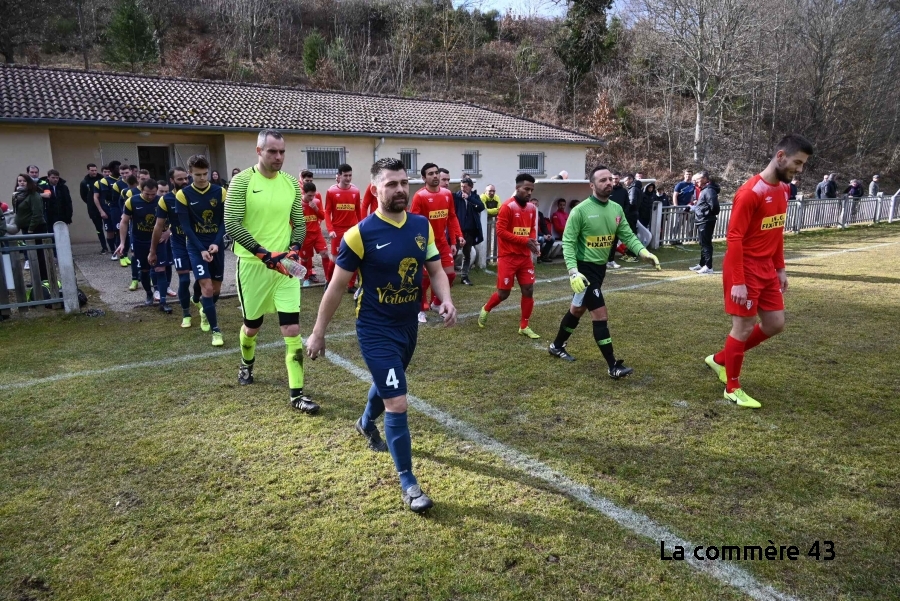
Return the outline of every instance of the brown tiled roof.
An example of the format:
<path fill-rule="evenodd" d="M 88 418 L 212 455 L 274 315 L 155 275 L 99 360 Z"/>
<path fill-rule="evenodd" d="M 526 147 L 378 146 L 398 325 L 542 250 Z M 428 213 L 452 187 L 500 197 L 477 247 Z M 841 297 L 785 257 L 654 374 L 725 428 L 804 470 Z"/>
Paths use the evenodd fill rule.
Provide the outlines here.
<path fill-rule="evenodd" d="M 420 137 L 454 139 L 510 140 L 595 145 L 603 142 L 592 136 L 478 107 L 466 103 L 303 89 L 251 84 L 50 68 L 1 65 L 0 70 L 0 122 L 29 122 L 179 128 L 206 130 L 257 130 L 262 128 L 348 135 Z"/>

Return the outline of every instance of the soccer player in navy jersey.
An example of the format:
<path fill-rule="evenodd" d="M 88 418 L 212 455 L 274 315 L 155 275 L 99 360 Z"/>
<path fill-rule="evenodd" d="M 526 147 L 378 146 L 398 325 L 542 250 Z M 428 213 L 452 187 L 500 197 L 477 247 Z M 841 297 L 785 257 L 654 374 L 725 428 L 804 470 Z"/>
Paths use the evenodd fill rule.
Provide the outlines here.
<path fill-rule="evenodd" d="M 448 278 L 442 267 L 434 233 L 426 217 L 406 212 L 409 201 L 409 181 L 404 163 L 394 158 L 384 158 L 374 163 L 371 173 L 378 204 L 377 211 L 346 232 L 340 246 L 332 281 L 321 301 L 315 326 L 307 342 L 307 355 L 313 359 L 325 353 L 325 331 L 341 301 L 343 288 L 358 269 L 361 275 L 362 291 L 357 298 L 357 337 L 363 357 L 373 377 L 365 411 L 356 423 L 356 430 L 367 439 L 369 447 L 375 451 L 390 451 L 399 476 L 403 501 L 413 512 L 420 513 L 433 506 L 431 499 L 423 493 L 412 471 L 411 440 L 407 419 L 407 384 L 405 372 L 416 346 L 423 263 L 428 272 L 435 292 L 442 301 L 439 311 L 447 327 L 456 322 L 456 310 L 451 300 Z M 381 438 L 374 421 L 384 412 L 385 443 Z"/>
<path fill-rule="evenodd" d="M 225 232 L 224 221 L 225 188 L 209 183 L 210 164 L 204 155 L 195 155 L 189 158 L 188 167 L 193 183 L 179 190 L 175 195 L 178 202 L 176 206 L 179 222 L 187 238 L 187 248 L 195 279 L 199 284 L 201 292 L 200 304 L 212 331 L 212 346 L 220 346 L 224 344 L 222 333 L 218 325 L 216 307 L 224 275 L 224 251 L 222 247 Z"/>
<path fill-rule="evenodd" d="M 187 248 L 186 236 L 177 215 L 177 201 L 175 194 L 187 185 L 188 175 L 184 167 L 175 167 L 169 171 L 170 192 L 162 194 L 157 206 L 156 221 L 150 255 L 151 263 L 155 260 L 156 250 L 160 244 L 168 240 L 171 250 L 170 259 L 175 268 L 179 281 L 177 294 L 183 314 L 181 328 L 188 328 L 192 326 L 190 309 L 191 301 L 191 263 Z M 209 331 L 209 325 L 204 313 L 200 310 L 201 325 L 201 331 Z"/>
<path fill-rule="evenodd" d="M 119 230 L 121 242 L 116 252 L 121 255 L 124 251 L 128 236 L 129 226 L 133 222 L 131 238 L 135 257 L 134 263 L 139 271 L 139 277 L 147 296 L 145 304 L 149 306 L 155 302 L 150 280 L 150 273 L 151 265 L 148 256 L 155 222 L 157 182 L 149 178 L 142 184 L 140 194 L 134 195 L 125 201 L 123 215 Z M 160 309 L 167 314 L 172 312 L 165 302 L 165 294 L 160 299 Z"/>

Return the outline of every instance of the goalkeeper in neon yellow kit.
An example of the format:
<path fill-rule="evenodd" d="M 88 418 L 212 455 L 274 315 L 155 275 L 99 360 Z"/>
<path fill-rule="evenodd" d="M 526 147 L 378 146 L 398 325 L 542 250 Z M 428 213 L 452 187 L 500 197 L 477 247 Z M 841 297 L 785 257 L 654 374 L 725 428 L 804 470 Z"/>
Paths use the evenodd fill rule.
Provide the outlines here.
<path fill-rule="evenodd" d="M 601 289 L 606 270 L 606 265 L 613 240 L 617 237 L 634 253 L 660 269 L 658 258 L 645 249 L 626 221 L 623 208 L 614 202 L 608 202 L 613 188 L 613 174 L 603 165 L 594 168 L 590 177 L 592 195 L 572 209 L 566 224 L 562 242 L 564 259 L 569 272 L 570 282 L 574 295 L 571 306 L 563 318 L 556 338 L 547 349 L 551 355 L 569 361 L 576 359 L 566 351 L 566 342 L 577 326 L 582 315 L 588 310 L 591 314 L 594 338 L 608 365 L 608 375 L 616 380 L 631 373 L 633 369 L 624 365 L 624 361 L 615 359 L 611 338 L 607 323 L 608 315 Z"/>

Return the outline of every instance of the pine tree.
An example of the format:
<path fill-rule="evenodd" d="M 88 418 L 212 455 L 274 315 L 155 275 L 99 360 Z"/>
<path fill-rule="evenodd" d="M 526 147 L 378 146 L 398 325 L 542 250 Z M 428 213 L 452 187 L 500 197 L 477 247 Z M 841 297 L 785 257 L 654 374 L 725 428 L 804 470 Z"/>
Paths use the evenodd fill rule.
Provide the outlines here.
<path fill-rule="evenodd" d="M 309 77 L 316 73 L 320 60 L 324 58 L 326 51 L 325 40 L 317 30 L 314 30 L 307 35 L 304 41 L 303 48 L 303 58 L 304 70 Z"/>
<path fill-rule="evenodd" d="M 150 24 L 145 12 L 140 5 L 137 0 L 119 0 L 114 10 L 105 34 L 104 56 L 106 61 L 114 65 L 130 67 L 130 71 L 135 72 L 137 68 L 157 58 L 157 49 Z"/>

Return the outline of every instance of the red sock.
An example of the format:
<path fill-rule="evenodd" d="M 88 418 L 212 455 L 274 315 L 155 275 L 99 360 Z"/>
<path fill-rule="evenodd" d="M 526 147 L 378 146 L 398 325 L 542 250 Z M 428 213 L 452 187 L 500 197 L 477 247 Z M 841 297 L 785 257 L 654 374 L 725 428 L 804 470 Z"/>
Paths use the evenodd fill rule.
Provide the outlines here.
<path fill-rule="evenodd" d="M 725 348 L 725 365 L 727 378 L 726 391 L 731 392 L 740 387 L 739 379 L 743 360 L 744 358 L 745 342 L 736 339 L 729 335 L 726 339 Z"/>
<path fill-rule="evenodd" d="M 529 320 L 533 311 L 534 303 L 533 297 L 528 297 L 522 296 L 520 305 L 521 309 L 520 330 L 528 327 Z"/>
<path fill-rule="evenodd" d="M 723 349 L 716 353 L 713 358 L 714 362 L 718 364 L 719 365 L 724 365 L 725 361 L 725 352 L 724 347 Z"/>
<path fill-rule="evenodd" d="M 333 273 L 334 267 L 332 262 L 329 257 L 325 256 L 326 257 L 322 257 L 322 261 L 323 269 L 326 274 Z"/>
<path fill-rule="evenodd" d="M 421 308 L 422 311 L 427 311 L 429 308 L 429 304 L 427 298 L 427 293 L 431 285 L 430 278 L 426 270 L 423 274 L 422 285 Z M 432 289 L 432 299 L 434 297 Z"/>
<path fill-rule="evenodd" d="M 334 269 L 334 262 L 329 261 L 326 267 L 323 259 L 323 266 L 325 267 L 325 271 L 326 281 L 329 282 L 332 280 Z"/>
<path fill-rule="evenodd" d="M 748 339 L 746 341 L 744 350 L 746 351 L 751 349 L 757 346 L 769 338 L 766 334 L 762 331 L 759 323 L 757 323 Z"/>
<path fill-rule="evenodd" d="M 484 307 L 486 311 L 490 312 L 491 310 L 502 302 L 497 292 L 495 292 L 490 298 L 488 302 Z"/>
<path fill-rule="evenodd" d="M 312 276 L 313 268 L 313 263 L 311 257 L 306 257 L 301 259 L 301 264 L 306 268 L 307 272 L 307 277 Z"/>
<path fill-rule="evenodd" d="M 452 287 L 454 283 L 456 276 L 456 272 L 448 274 L 447 275 L 449 283 L 449 286 Z"/>

